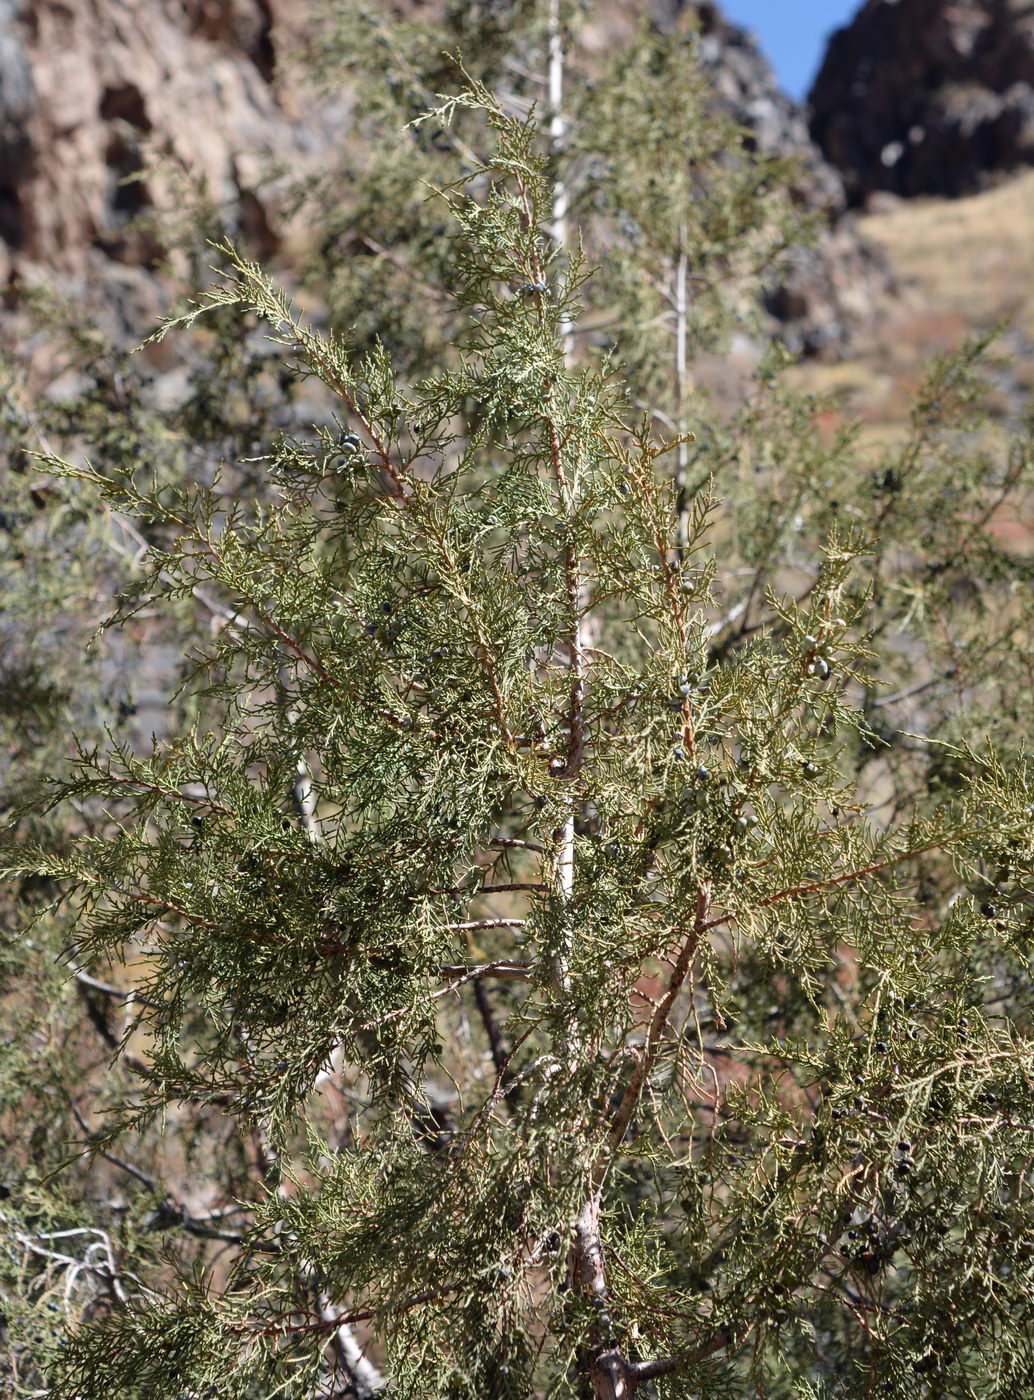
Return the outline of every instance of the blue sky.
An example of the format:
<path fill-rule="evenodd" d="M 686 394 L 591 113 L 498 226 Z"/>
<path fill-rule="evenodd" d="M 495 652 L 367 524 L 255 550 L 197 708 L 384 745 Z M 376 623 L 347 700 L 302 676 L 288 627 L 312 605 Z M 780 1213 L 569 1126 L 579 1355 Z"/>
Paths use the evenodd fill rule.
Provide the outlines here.
<path fill-rule="evenodd" d="M 773 63 L 782 85 L 792 96 L 799 98 L 805 96 L 823 53 L 825 41 L 831 31 L 843 25 L 861 7 L 861 0 L 724 0 L 723 9 L 732 21 L 755 31 L 766 53 Z"/>

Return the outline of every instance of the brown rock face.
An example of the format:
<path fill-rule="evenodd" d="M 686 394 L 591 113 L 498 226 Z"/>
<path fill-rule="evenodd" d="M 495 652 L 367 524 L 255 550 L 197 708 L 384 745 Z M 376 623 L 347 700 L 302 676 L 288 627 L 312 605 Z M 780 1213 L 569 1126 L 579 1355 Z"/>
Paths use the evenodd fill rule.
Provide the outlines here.
<path fill-rule="evenodd" d="M 168 170 L 181 172 L 230 215 L 231 228 L 243 226 L 263 252 L 274 251 L 279 234 L 274 199 L 261 188 L 270 157 L 298 158 L 307 144 L 305 127 L 285 106 L 276 86 L 277 32 L 267 0 L 0 0 L 0 232 L 9 266 L 20 270 L 36 266 L 73 281 L 103 281 L 114 265 L 148 270 L 160 252 L 149 237 L 129 227 L 133 219 L 161 199 L 161 174 L 137 181 L 146 145 L 160 155 Z"/>
<path fill-rule="evenodd" d="M 831 163 L 842 173 L 850 201 L 858 205 L 876 190 L 906 196 L 925 194 L 955 196 L 977 190 L 996 174 L 1034 163 L 1034 4 L 1029 0 L 867 0 L 852 24 L 834 34 L 810 97 L 812 135 Z"/>

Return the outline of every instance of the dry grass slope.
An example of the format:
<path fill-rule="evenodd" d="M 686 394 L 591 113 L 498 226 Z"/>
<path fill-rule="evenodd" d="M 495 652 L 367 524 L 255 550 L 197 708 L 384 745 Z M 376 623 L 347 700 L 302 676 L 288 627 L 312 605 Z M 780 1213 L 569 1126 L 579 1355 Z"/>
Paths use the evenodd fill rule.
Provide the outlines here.
<path fill-rule="evenodd" d="M 1004 323 L 1008 326 L 1000 344 L 1001 362 L 992 376 L 994 401 L 1004 418 L 1018 418 L 1034 387 L 1034 172 L 1028 172 L 982 193 L 955 200 L 881 201 L 882 207 L 859 220 L 862 233 L 885 247 L 900 287 L 887 305 L 871 340 L 858 346 L 855 356 L 837 364 L 809 364 L 795 373 L 801 388 L 839 393 L 845 415 L 863 419 L 866 439 L 874 444 L 898 441 L 904 432 L 911 397 L 927 361 L 935 353 L 955 347 L 969 333 Z"/>

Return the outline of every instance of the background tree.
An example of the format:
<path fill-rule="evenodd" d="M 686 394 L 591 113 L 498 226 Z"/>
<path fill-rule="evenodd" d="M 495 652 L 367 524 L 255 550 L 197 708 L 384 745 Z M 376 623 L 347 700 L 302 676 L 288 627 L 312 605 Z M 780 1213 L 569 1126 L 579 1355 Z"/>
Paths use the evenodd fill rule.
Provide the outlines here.
<path fill-rule="evenodd" d="M 634 396 L 672 434 L 685 437 L 695 392 L 690 368 L 704 352 L 723 349 L 733 326 L 757 325 L 758 295 L 765 274 L 789 243 L 807 241 L 809 222 L 793 209 L 788 192 L 797 168 L 793 161 L 762 156 L 752 149 L 749 136 L 717 102 L 712 84 L 698 57 L 696 29 L 690 25 L 669 35 L 644 26 L 629 50 L 614 55 L 605 71 L 583 94 L 573 141 L 585 173 L 575 216 L 590 229 L 590 248 L 599 247 L 605 275 L 594 280 L 592 289 Z M 687 506 L 688 442 L 677 447 L 675 476 Z"/>
<path fill-rule="evenodd" d="M 475 114 L 457 114 L 448 132 L 413 123 L 443 88 L 455 87 L 457 56 L 471 75 L 502 93 L 514 111 L 536 106 L 544 123 L 553 126 L 559 92 L 563 138 L 553 131 L 551 171 L 587 247 L 600 264 L 592 293 L 601 315 L 590 315 L 582 337 L 598 347 L 618 338 L 628 375 L 639 377 L 638 357 L 656 354 L 652 320 L 673 309 L 681 227 L 691 306 L 684 329 L 689 353 L 718 345 L 731 324 L 748 324 L 758 295 L 759 270 L 772 262 L 791 228 L 784 192 L 795 164 L 756 153 L 751 136 L 723 108 L 700 58 L 695 13 L 662 30 L 644 24 L 631 46 L 604 63 L 579 41 L 592 6 L 548 3 L 461 4 L 416 19 L 361 0 L 328 3 L 311 64 L 316 84 L 335 90 L 345 76 L 357 96 L 356 139 L 347 145 L 340 165 L 297 191 L 319 214 L 307 269 L 315 284 L 325 288 L 332 314 L 343 328 L 383 340 L 403 374 L 414 364 L 439 364 L 455 331 L 458 309 L 449 293 L 455 232 L 426 194 L 430 171 L 440 185 L 469 172 L 483 156 L 484 128 Z M 795 212 L 791 237 L 806 241 L 808 220 Z"/>

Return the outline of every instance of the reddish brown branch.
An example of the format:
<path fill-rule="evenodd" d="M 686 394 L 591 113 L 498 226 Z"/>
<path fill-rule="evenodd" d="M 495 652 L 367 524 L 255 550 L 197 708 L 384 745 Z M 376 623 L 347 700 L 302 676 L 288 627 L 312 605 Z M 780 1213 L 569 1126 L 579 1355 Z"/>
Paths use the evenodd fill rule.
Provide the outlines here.
<path fill-rule="evenodd" d="M 623 1095 L 611 1128 L 610 1139 L 611 1152 L 616 1152 L 624 1137 L 644 1084 L 655 1062 L 672 1007 L 688 976 L 703 933 L 710 926 L 706 920 L 711 890 L 710 882 L 705 880 L 698 893 L 694 924 L 682 947 L 674 965 L 664 994 L 657 1003 L 650 1021 L 642 1052 Z"/>
<path fill-rule="evenodd" d="M 787 899 L 806 895 L 850 883 L 889 868 L 903 861 L 944 847 L 973 833 L 968 830 L 948 835 L 920 847 L 901 852 L 877 863 L 836 876 L 785 889 L 758 901 L 756 908 L 770 907 Z M 739 917 L 734 911 L 704 923 L 702 932 L 721 926 Z"/>

